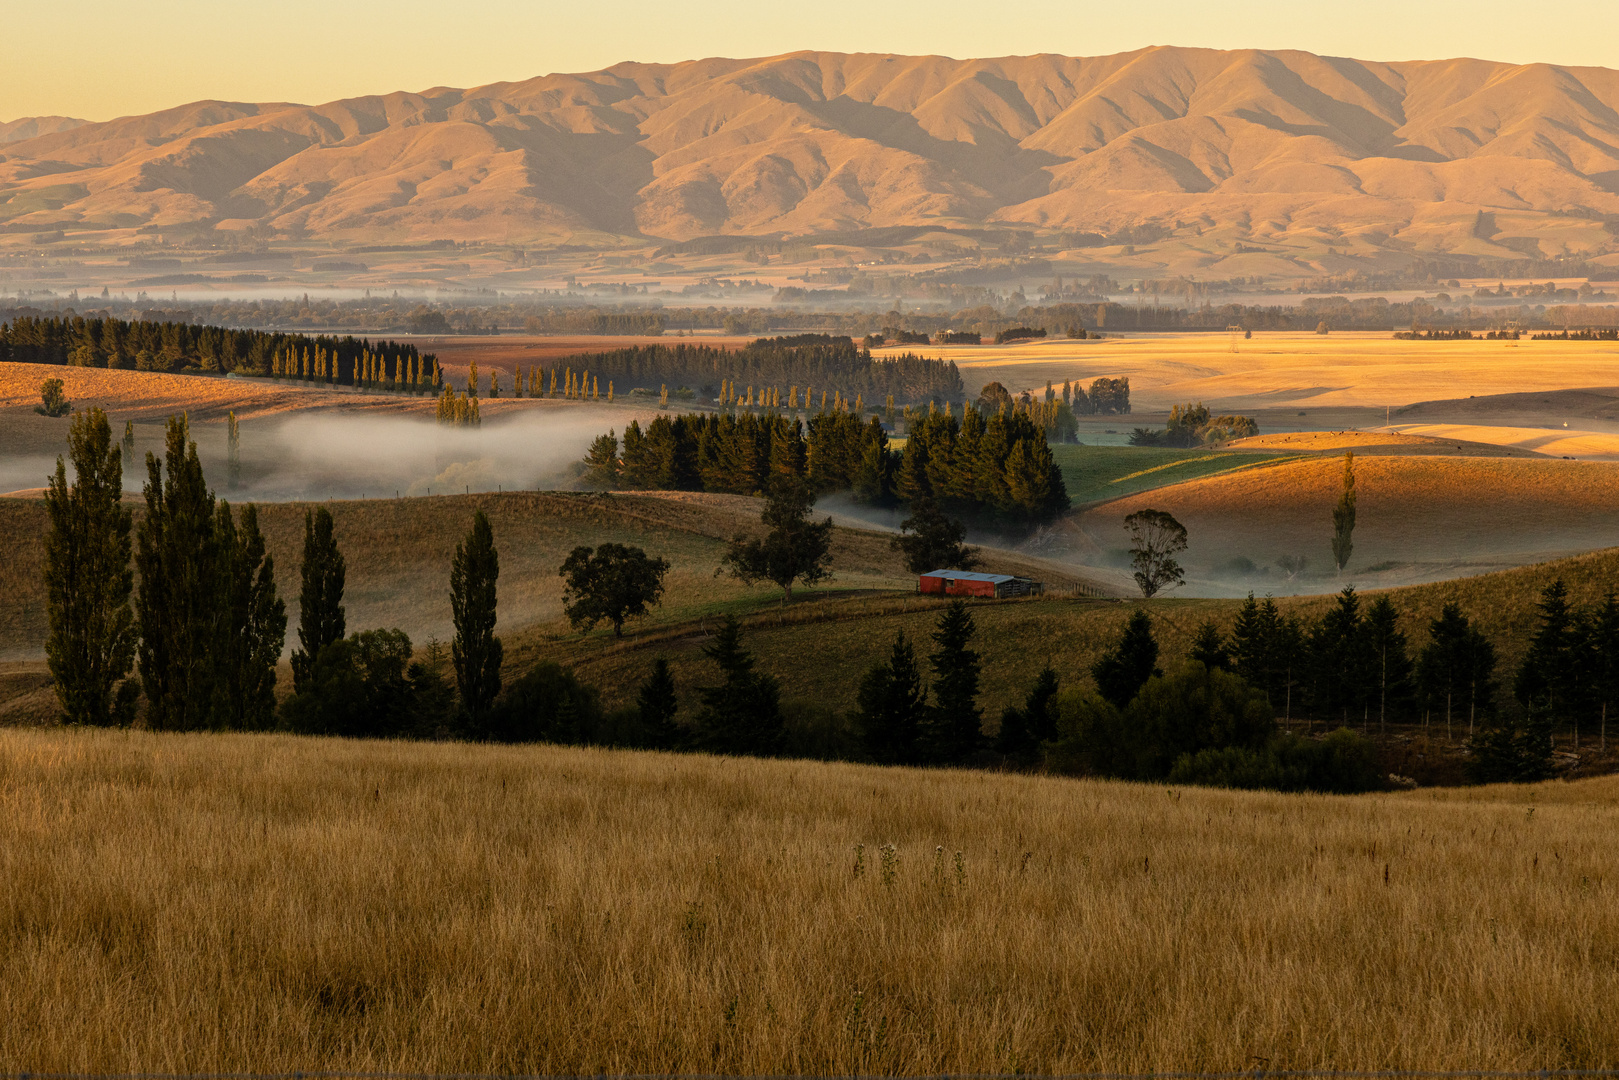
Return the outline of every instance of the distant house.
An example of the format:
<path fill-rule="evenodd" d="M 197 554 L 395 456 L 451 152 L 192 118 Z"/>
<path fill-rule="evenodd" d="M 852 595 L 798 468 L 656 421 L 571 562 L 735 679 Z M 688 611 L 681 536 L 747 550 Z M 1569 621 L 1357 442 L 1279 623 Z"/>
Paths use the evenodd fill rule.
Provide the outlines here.
<path fill-rule="evenodd" d="M 1016 576 L 944 569 L 940 569 L 919 576 L 918 591 L 922 594 L 1000 598 L 1042 594 L 1044 590 L 1043 583 Z"/>

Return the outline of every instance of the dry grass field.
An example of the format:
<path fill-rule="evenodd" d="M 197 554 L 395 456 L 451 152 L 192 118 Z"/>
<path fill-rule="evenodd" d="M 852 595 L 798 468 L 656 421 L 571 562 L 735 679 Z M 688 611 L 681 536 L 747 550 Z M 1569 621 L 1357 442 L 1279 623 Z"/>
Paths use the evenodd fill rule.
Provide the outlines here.
<path fill-rule="evenodd" d="M 1390 334 L 1377 332 L 1299 333 L 1257 331 L 1252 339 L 1239 341 L 1233 353 L 1228 334 L 1139 334 L 1081 342 L 1058 338 L 999 345 L 909 348 L 957 362 L 970 393 L 997 379 L 1014 391 L 1043 389 L 1048 381 L 1128 376 L 1136 411 L 1162 410 L 1184 401 L 1202 401 L 1222 411 L 1299 410 L 1353 407 L 1381 409 L 1437 399 L 1613 385 L 1619 345 L 1611 342 L 1515 341 L 1424 342 L 1394 340 Z"/>
<path fill-rule="evenodd" d="M 1369 455 L 1356 458 L 1358 509 L 1353 558 L 1343 579 L 1368 587 L 1433 580 L 1540 561 L 1613 545 L 1619 537 L 1619 463 L 1523 458 Z M 1093 561 L 1128 545 L 1121 519 L 1145 506 L 1169 511 L 1189 529 L 1190 546 L 1184 560 L 1199 591 L 1218 590 L 1221 577 L 1230 578 L 1227 588 L 1337 588 L 1335 581 L 1323 583 L 1318 575 L 1330 572 L 1331 511 L 1341 489 L 1342 457 L 1326 454 L 1169 486 L 1077 511 L 1049 539 L 1048 555 L 1064 550 Z M 1262 568 L 1289 554 L 1306 556 L 1315 572 L 1294 583 L 1251 581 L 1219 569 L 1235 558 L 1246 558 Z"/>
<path fill-rule="evenodd" d="M 1619 1034 L 1608 1013 L 1619 986 L 1619 780 L 1351 798 L 1216 792 L 1020 776 L 562 749 L 348 742 L 289 737 L 4 730 L 0 746 L 0 1070 L 45 1073 L 289 1072 L 883 1074 L 1289 1069 L 1603 1068 L 1619 1064 Z"/>

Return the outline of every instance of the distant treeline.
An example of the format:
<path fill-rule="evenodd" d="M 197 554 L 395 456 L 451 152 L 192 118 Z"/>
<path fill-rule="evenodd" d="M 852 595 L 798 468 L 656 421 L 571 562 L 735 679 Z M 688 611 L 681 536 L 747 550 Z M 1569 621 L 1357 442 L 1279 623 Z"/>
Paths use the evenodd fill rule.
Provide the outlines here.
<path fill-rule="evenodd" d="M 596 353 L 578 354 L 555 362 L 555 367 L 588 372 L 593 379 L 614 384 L 620 393 L 638 387 L 651 389 L 663 385 L 687 386 L 713 394 L 728 383 L 733 392 L 744 384 L 751 390 L 790 388 L 793 393 L 818 391 L 871 401 L 890 398 L 900 402 L 961 402 L 966 394 L 956 364 L 909 354 L 880 361 L 845 336 L 807 334 L 758 340 L 738 351 L 697 344 L 649 345 Z"/>
<path fill-rule="evenodd" d="M 805 423 L 779 415 L 743 414 L 658 416 L 644 430 L 632 420 L 621 441 L 611 433 L 597 439 L 587 460 L 586 482 L 599 487 L 638 490 L 683 490 L 751 494 L 769 490 L 776 478 L 803 478 L 818 492 L 850 491 L 860 501 L 879 506 L 929 497 L 954 514 L 994 522 L 1036 523 L 1051 519 L 1069 506 L 1066 489 L 1044 433 L 1026 411 L 1005 410 L 986 416 L 966 405 L 960 419 L 948 408 L 914 415 L 904 453 L 891 451 L 881 420 L 841 410 L 820 413 Z"/>
<path fill-rule="evenodd" d="M 0 324 L 0 361 L 181 373 L 228 373 L 301 379 L 343 385 L 402 385 L 437 386 L 441 379 L 435 355 L 421 355 L 415 345 L 389 341 L 373 342 L 360 338 L 276 333 L 173 322 L 126 321 L 114 318 L 19 316 Z"/>
<path fill-rule="evenodd" d="M 1492 340 L 1520 340 L 1521 332 L 1517 330 L 1490 331 L 1477 333 L 1466 329 L 1438 330 L 1429 329 L 1397 332 L 1392 336 L 1399 340 L 1451 341 Z M 1548 335 L 1536 335 L 1538 339 Z"/>

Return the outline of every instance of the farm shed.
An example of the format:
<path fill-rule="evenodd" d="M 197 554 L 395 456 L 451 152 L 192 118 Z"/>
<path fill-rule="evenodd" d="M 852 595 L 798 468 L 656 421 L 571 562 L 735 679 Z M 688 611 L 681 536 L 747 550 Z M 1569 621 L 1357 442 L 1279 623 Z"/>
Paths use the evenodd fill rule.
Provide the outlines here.
<path fill-rule="evenodd" d="M 940 569 L 919 576 L 918 591 L 923 594 L 1001 598 L 1043 593 L 1043 583 L 1010 575 Z"/>

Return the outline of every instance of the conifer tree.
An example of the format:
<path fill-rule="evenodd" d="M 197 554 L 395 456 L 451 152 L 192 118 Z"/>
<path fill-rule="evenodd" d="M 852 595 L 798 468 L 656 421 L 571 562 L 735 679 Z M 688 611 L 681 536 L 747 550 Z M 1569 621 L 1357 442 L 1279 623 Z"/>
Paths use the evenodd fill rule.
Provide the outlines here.
<path fill-rule="evenodd" d="M 864 675 L 857 695 L 858 709 L 856 720 L 866 754 L 878 764 L 902 765 L 919 763 L 922 758 L 921 736 L 927 713 L 927 694 L 913 650 L 902 631 L 897 633 L 887 661 L 874 663 Z"/>
<path fill-rule="evenodd" d="M 1578 615 L 1569 603 L 1567 587 L 1560 577 L 1543 590 L 1539 604 L 1540 622 L 1514 681 L 1514 693 L 1525 708 L 1545 717 L 1553 725 L 1574 717 L 1579 671 L 1577 659 Z"/>
<path fill-rule="evenodd" d="M 451 568 L 450 597 L 455 635 L 452 642 L 452 659 L 462 703 L 475 726 L 485 720 L 501 688 L 502 643 L 494 633 L 497 619 L 497 588 L 499 561 L 488 519 L 482 510 L 477 510 L 466 541 L 457 545 Z"/>
<path fill-rule="evenodd" d="M 660 657 L 655 661 L 653 671 L 640 686 L 637 697 L 639 717 L 647 746 L 652 749 L 671 750 L 679 748 L 683 740 L 683 733 L 675 720 L 679 705 L 676 687 L 667 659 Z"/>
<path fill-rule="evenodd" d="M 300 593 L 299 648 L 291 657 L 295 693 L 302 693 L 311 688 L 314 670 L 322 649 L 345 637 L 346 615 L 343 600 L 346 571 L 345 560 L 335 540 L 333 520 L 325 506 L 306 511 Z"/>
<path fill-rule="evenodd" d="M 1584 658 L 1587 684 L 1590 688 L 1592 709 L 1596 712 L 1599 726 L 1599 749 L 1606 753 L 1606 723 L 1614 705 L 1619 702 L 1619 599 L 1610 591 L 1592 616 L 1584 645 Z"/>
<path fill-rule="evenodd" d="M 68 443 L 75 476 L 70 488 L 60 456 L 45 498 L 50 525 L 44 541 L 43 568 L 48 624 L 46 655 L 63 721 L 78 724 L 128 724 L 133 717 L 135 684 L 125 679 L 135 654 L 135 628 L 130 603 L 134 577 L 131 568 L 131 513 L 122 506 L 122 454 L 112 444 L 110 427 L 102 409 L 95 406 L 72 417 Z"/>
<path fill-rule="evenodd" d="M 267 554 L 259 526 L 256 506 L 249 504 L 242 511 L 240 528 L 236 527 L 230 505 L 221 500 L 216 511 L 215 542 L 219 553 L 220 587 L 213 644 L 214 676 L 212 726 L 233 730 L 262 730 L 271 726 L 275 707 L 276 668 L 285 639 L 286 609 L 276 593 L 273 557 Z"/>
<path fill-rule="evenodd" d="M 1091 671 L 1102 697 L 1119 709 L 1126 708 L 1150 678 L 1163 674 L 1157 667 L 1159 647 L 1153 635 L 1150 617 L 1145 610 L 1137 609 L 1126 624 L 1118 642 L 1092 666 Z"/>
<path fill-rule="evenodd" d="M 698 688 L 703 706 L 697 718 L 697 728 L 701 747 L 715 753 L 758 756 L 770 756 L 779 750 L 783 734 L 783 723 L 779 703 L 779 685 L 773 677 L 755 671 L 755 658 L 741 644 L 741 626 L 733 616 L 727 616 L 713 640 L 701 650 L 719 669 L 722 678 L 719 684 Z"/>
<path fill-rule="evenodd" d="M 1055 697 L 1060 686 L 1055 670 L 1048 664 L 1040 673 L 1021 707 L 1013 706 L 1004 710 L 996 742 L 996 751 L 1010 757 L 1025 757 L 1036 751 L 1042 744 L 1056 737 Z"/>
<path fill-rule="evenodd" d="M 212 660 L 218 596 L 213 494 L 208 490 L 185 416 L 170 416 L 166 430 L 164 463 L 147 454 L 146 513 L 137 530 L 135 561 L 141 583 L 135 607 L 140 636 L 138 667 L 148 705 L 147 723 L 157 730 L 193 730 L 206 726 L 211 712 L 213 683 Z"/>
<path fill-rule="evenodd" d="M 1365 624 L 1367 643 L 1371 656 L 1371 671 L 1375 684 L 1375 708 L 1378 716 L 1380 733 L 1385 730 L 1391 708 L 1396 714 L 1403 712 L 1410 698 L 1413 667 L 1409 654 L 1406 636 L 1398 628 L 1398 612 L 1386 595 L 1379 597 L 1367 610 Z"/>
<path fill-rule="evenodd" d="M 1190 652 L 1190 658 L 1210 669 L 1228 669 L 1231 665 L 1231 658 L 1224 641 L 1215 623 L 1211 620 L 1205 620 L 1198 626 Z"/>
<path fill-rule="evenodd" d="M 934 703 L 928 717 L 926 739 L 932 760 L 944 764 L 960 764 L 980 748 L 982 715 L 977 703 L 981 667 L 979 654 L 969 646 L 975 632 L 974 623 L 964 601 L 955 600 L 941 614 L 932 637 L 936 647 L 929 660 L 934 674 Z"/>

